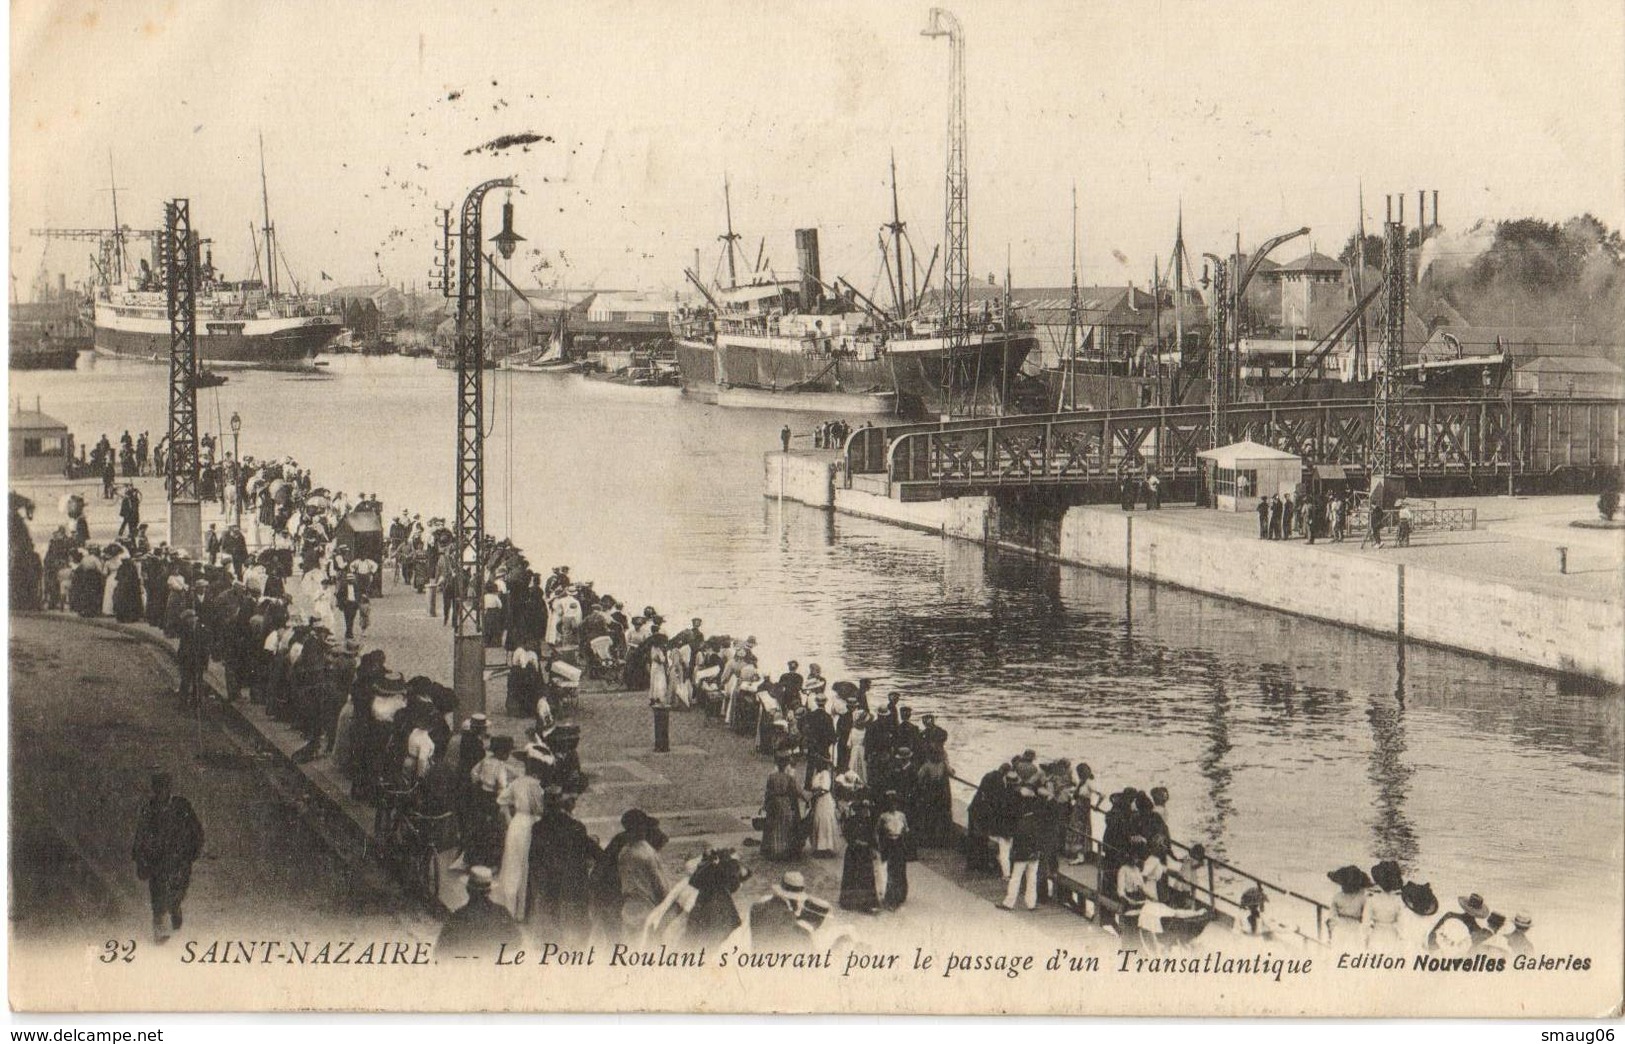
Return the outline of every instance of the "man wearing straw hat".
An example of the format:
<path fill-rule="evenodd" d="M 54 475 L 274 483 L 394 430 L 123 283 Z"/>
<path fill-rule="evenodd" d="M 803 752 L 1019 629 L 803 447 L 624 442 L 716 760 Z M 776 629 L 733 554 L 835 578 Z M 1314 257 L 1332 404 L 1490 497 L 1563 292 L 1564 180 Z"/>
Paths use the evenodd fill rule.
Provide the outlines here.
<path fill-rule="evenodd" d="M 440 931 L 436 946 L 436 957 L 450 960 L 459 957 L 493 957 L 504 944 L 517 945 L 521 938 L 518 926 L 507 911 L 489 897 L 495 880 L 491 869 L 485 866 L 472 866 L 469 871 L 466 884 L 468 895 L 468 902 L 450 915 Z"/>
<path fill-rule="evenodd" d="M 808 942 L 807 933 L 797 925 L 808 896 L 805 878 L 799 871 L 784 872 L 779 882 L 771 886 L 771 892 L 751 906 L 748 917 L 752 949 L 760 951 L 806 948 Z"/>

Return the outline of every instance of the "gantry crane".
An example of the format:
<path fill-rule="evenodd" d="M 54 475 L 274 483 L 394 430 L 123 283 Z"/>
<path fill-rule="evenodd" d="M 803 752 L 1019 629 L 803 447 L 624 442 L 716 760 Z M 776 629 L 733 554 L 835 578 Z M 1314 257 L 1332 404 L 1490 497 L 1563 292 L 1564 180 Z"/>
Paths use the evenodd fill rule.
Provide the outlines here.
<path fill-rule="evenodd" d="M 951 415 L 957 413 L 956 400 L 963 397 L 973 415 L 979 391 L 974 380 L 966 390 L 960 371 L 967 339 L 969 307 L 967 138 L 964 31 L 957 18 L 944 8 L 930 8 L 928 25 L 921 34 L 932 38 L 947 37 L 950 47 L 949 93 L 945 187 L 944 275 L 942 319 L 945 351 L 945 410 Z"/>

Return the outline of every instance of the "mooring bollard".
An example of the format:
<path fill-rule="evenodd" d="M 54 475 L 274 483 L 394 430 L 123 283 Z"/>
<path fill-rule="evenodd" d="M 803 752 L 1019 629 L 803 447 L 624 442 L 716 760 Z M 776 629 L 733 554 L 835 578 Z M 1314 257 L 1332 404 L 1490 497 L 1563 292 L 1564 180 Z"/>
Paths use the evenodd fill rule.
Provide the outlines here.
<path fill-rule="evenodd" d="M 1568 548 L 1560 545 L 1557 549 L 1558 553 L 1559 569 L 1560 574 L 1567 574 L 1567 558 Z"/>
<path fill-rule="evenodd" d="M 670 751 L 669 733 L 670 715 L 670 707 L 660 703 L 652 703 L 654 752 L 659 753 L 666 753 Z"/>

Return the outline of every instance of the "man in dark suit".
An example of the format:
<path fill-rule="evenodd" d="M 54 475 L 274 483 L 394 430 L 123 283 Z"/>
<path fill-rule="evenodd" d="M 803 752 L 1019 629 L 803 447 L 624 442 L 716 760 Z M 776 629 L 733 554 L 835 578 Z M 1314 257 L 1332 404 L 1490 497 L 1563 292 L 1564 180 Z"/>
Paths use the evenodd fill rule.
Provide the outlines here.
<path fill-rule="evenodd" d="M 787 665 L 787 669 L 779 678 L 776 684 L 776 694 L 782 709 L 787 716 L 793 714 L 802 704 L 802 689 L 805 679 L 799 671 L 798 661 L 790 660 Z"/>
<path fill-rule="evenodd" d="M 819 762 L 834 764 L 833 749 L 837 739 L 836 722 L 827 709 L 827 697 L 821 694 L 815 697 L 815 706 L 806 716 L 803 722 L 803 744 L 806 763 L 804 786 L 808 786 Z"/>
<path fill-rule="evenodd" d="M 241 580 L 248 557 L 247 541 L 239 525 L 233 524 L 228 529 L 220 544 L 221 554 L 230 556 L 232 568 L 237 579 Z"/>
<path fill-rule="evenodd" d="M 899 721 L 894 731 L 892 742 L 893 750 L 906 748 L 918 758 L 925 748 L 924 734 L 921 729 L 912 722 L 912 708 L 903 705 L 898 711 Z"/>
<path fill-rule="evenodd" d="M 522 940 L 518 927 L 506 910 L 491 900 L 490 893 L 493 883 L 492 870 L 483 866 L 470 867 L 467 883 L 468 902 L 450 915 L 442 928 L 435 947 L 436 958 L 450 960 L 459 956 L 494 958 L 503 944 L 516 945 Z"/>

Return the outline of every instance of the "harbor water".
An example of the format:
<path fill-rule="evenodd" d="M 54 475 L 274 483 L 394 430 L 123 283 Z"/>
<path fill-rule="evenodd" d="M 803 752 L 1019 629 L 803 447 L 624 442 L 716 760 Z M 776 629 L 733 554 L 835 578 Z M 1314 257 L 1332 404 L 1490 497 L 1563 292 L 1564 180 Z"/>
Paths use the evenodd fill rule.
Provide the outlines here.
<path fill-rule="evenodd" d="M 670 390 L 630 389 L 569 375 L 494 373 L 487 382 L 487 531 L 514 538 L 541 572 L 560 564 L 636 609 L 654 604 L 674 631 L 700 615 L 707 633 L 755 634 L 774 674 L 791 658 L 821 664 L 829 678 L 873 677 L 876 696 L 896 691 L 920 713 L 935 712 L 949 733 L 953 770 L 971 780 L 1024 748 L 1091 763 L 1102 788 L 1168 786 L 1173 835 L 1307 895 L 1330 898 L 1329 869 L 1392 858 L 1434 888 L 1446 910 L 1471 891 L 1505 913 L 1528 912 L 1554 945 L 1574 946 L 1621 923 L 1622 761 L 1620 693 L 1447 651 L 1413 646 L 1211 598 L 1057 565 L 762 497 L 759 462 L 786 422 L 810 447 L 810 415 L 719 408 L 681 400 Z M 200 392 L 200 425 L 230 447 L 229 417 L 241 415 L 243 454 L 293 457 L 346 494 L 377 493 L 387 508 L 451 517 L 456 376 L 426 360 L 339 356 L 319 375 L 234 371 L 225 386 Z M 80 371 L 12 373 L 12 394 L 66 422 L 80 441 L 165 430 L 166 371 L 151 364 L 81 357 Z M 35 534 L 42 541 L 54 511 L 46 508 Z"/>

